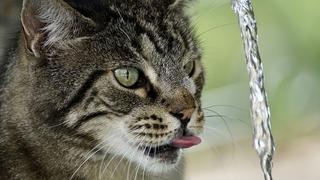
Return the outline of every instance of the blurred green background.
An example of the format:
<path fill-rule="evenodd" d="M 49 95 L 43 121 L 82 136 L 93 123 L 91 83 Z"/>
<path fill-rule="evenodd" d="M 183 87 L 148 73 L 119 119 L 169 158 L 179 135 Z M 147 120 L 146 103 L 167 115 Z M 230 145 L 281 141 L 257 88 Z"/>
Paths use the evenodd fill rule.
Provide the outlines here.
<path fill-rule="evenodd" d="M 320 122 L 320 50 L 320 13 L 319 9 L 320 1 L 314 0 L 297 1 L 283 0 L 253 0 L 254 7 L 259 29 L 259 43 L 265 71 L 265 80 L 271 111 L 272 128 L 277 146 L 274 163 L 274 173 L 275 179 L 282 179 L 301 180 L 302 178 L 310 180 L 320 180 L 320 172 L 315 168 L 320 166 L 319 140 Z M 252 131 L 249 112 L 249 97 L 248 78 L 240 35 L 236 17 L 231 9 L 231 4 L 229 0 L 199 0 L 191 6 L 190 11 L 196 31 L 201 41 L 204 55 L 204 63 L 207 74 L 206 86 L 203 98 L 205 110 L 208 116 L 214 115 L 216 117 L 208 117 L 204 137 L 206 145 L 193 152 L 189 152 L 189 180 L 204 179 L 238 179 L 251 180 L 262 179 L 257 158 L 251 144 Z M 314 152 L 314 148 L 319 150 Z"/>
<path fill-rule="evenodd" d="M 288 0 L 253 0 L 259 31 L 259 41 L 261 53 L 264 64 L 266 89 L 268 94 L 272 117 L 272 127 L 277 147 L 274 162 L 274 173 L 275 179 L 292 180 L 320 180 L 320 171 L 316 170 L 320 167 L 320 73 L 320 19 L 319 0 L 292 1 Z M 231 9 L 231 2 L 227 0 L 198 0 L 193 2 L 188 10 L 192 18 L 193 25 L 203 47 L 203 59 L 206 70 L 206 84 L 203 99 L 204 109 L 208 117 L 202 145 L 186 152 L 187 156 L 187 163 L 186 180 L 257 180 L 262 178 L 257 157 L 252 147 L 251 138 L 252 131 L 249 112 L 249 97 L 248 78 L 240 35 L 237 20 Z M 7 37 L 10 32 L 7 28 L 17 17 L 19 8 L 12 8 L 14 0 L 0 0 L 0 37 Z"/>
<path fill-rule="evenodd" d="M 320 1 L 312 0 L 298 1 L 281 0 L 283 1 L 270 0 L 266 1 L 258 0 L 253 2 L 258 23 L 259 32 L 260 48 L 264 64 L 266 85 L 272 112 L 272 122 L 275 135 L 280 138 L 285 138 L 290 137 L 294 134 L 306 133 L 300 127 L 315 129 L 320 127 L 313 125 L 319 122 L 320 108 L 320 49 L 320 10 L 319 12 Z M 191 11 L 196 29 L 202 43 L 204 55 L 204 62 L 207 72 L 207 78 L 204 99 L 207 105 L 223 104 L 239 106 L 241 108 L 248 109 L 248 79 L 243 52 L 237 21 L 233 13 L 230 8 L 230 2 L 225 0 L 200 0 Z M 225 98 L 220 96 L 210 98 L 212 94 L 220 93 L 221 89 L 228 89 L 220 95 L 225 95 L 226 100 L 217 100 L 213 98 Z"/>

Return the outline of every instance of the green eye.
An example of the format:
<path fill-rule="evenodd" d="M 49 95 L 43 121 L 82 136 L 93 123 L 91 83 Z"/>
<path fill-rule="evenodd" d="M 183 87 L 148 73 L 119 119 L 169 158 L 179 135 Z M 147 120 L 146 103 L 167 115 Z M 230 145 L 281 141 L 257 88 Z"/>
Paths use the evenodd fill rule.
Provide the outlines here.
<path fill-rule="evenodd" d="M 191 77 L 193 75 L 195 67 L 195 62 L 193 61 L 191 61 L 187 63 L 184 67 L 185 72 Z"/>
<path fill-rule="evenodd" d="M 136 68 L 130 67 L 124 67 L 114 70 L 114 75 L 118 82 L 123 86 L 129 88 L 137 84 L 139 80 L 139 72 Z"/>

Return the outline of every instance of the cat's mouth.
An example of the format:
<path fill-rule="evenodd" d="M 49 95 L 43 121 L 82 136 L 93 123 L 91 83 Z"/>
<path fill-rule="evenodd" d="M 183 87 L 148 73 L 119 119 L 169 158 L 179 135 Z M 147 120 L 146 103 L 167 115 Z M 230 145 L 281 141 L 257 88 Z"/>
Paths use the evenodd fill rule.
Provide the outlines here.
<path fill-rule="evenodd" d="M 171 143 L 160 146 L 154 147 L 148 146 L 140 147 L 141 150 L 143 150 L 144 154 L 147 156 L 160 159 L 164 161 L 171 162 L 175 162 L 175 161 L 179 156 L 179 151 L 182 149 L 188 148 L 192 147 L 201 143 L 201 139 L 199 137 L 193 136 L 185 136 L 181 137 L 173 139 Z"/>
<path fill-rule="evenodd" d="M 172 146 L 173 145 L 167 144 L 169 145 L 165 145 L 156 147 L 152 147 L 146 146 L 144 149 L 144 154 L 151 157 L 155 157 L 161 155 L 169 153 L 174 153 L 180 149 L 180 148 Z"/>
<path fill-rule="evenodd" d="M 139 148 L 143 151 L 144 155 L 149 157 L 158 159 L 163 162 L 168 163 L 176 163 L 179 156 L 179 152 L 181 148 L 176 147 L 171 145 L 172 144 L 166 144 L 168 145 L 164 145 L 155 147 L 146 146 L 142 147 Z"/>

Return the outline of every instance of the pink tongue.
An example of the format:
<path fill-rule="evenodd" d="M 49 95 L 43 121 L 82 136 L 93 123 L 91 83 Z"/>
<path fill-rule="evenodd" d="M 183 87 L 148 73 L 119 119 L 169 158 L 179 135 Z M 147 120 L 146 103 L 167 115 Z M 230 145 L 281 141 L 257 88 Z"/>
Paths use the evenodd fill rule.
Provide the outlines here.
<path fill-rule="evenodd" d="M 176 147 L 179 148 L 189 148 L 193 146 L 197 145 L 201 143 L 201 139 L 199 137 L 193 136 L 182 136 L 184 137 L 177 138 L 173 140 L 171 144 Z"/>

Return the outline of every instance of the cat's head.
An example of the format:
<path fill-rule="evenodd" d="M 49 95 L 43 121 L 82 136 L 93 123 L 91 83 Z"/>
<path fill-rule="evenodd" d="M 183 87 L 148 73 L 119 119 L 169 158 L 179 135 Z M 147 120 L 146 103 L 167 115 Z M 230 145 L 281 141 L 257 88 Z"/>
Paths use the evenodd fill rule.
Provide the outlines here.
<path fill-rule="evenodd" d="M 174 167 L 179 161 L 181 154 L 180 150 L 197 144 L 201 141 L 197 137 L 203 129 L 204 117 L 201 107 L 200 97 L 204 81 L 204 75 L 199 47 L 184 11 L 186 0 L 94 0 L 90 1 L 82 0 L 50 0 L 46 1 L 30 0 L 25 0 L 21 17 L 24 34 L 25 53 L 27 61 L 32 61 L 31 71 L 33 82 L 33 108 L 37 115 L 46 119 L 45 123 L 55 126 L 57 130 L 67 129 L 68 135 L 77 139 L 84 137 L 89 137 L 94 140 L 96 147 L 92 147 L 103 153 L 107 153 L 123 156 L 130 160 L 140 164 L 148 170 L 154 172 L 162 172 Z"/>

